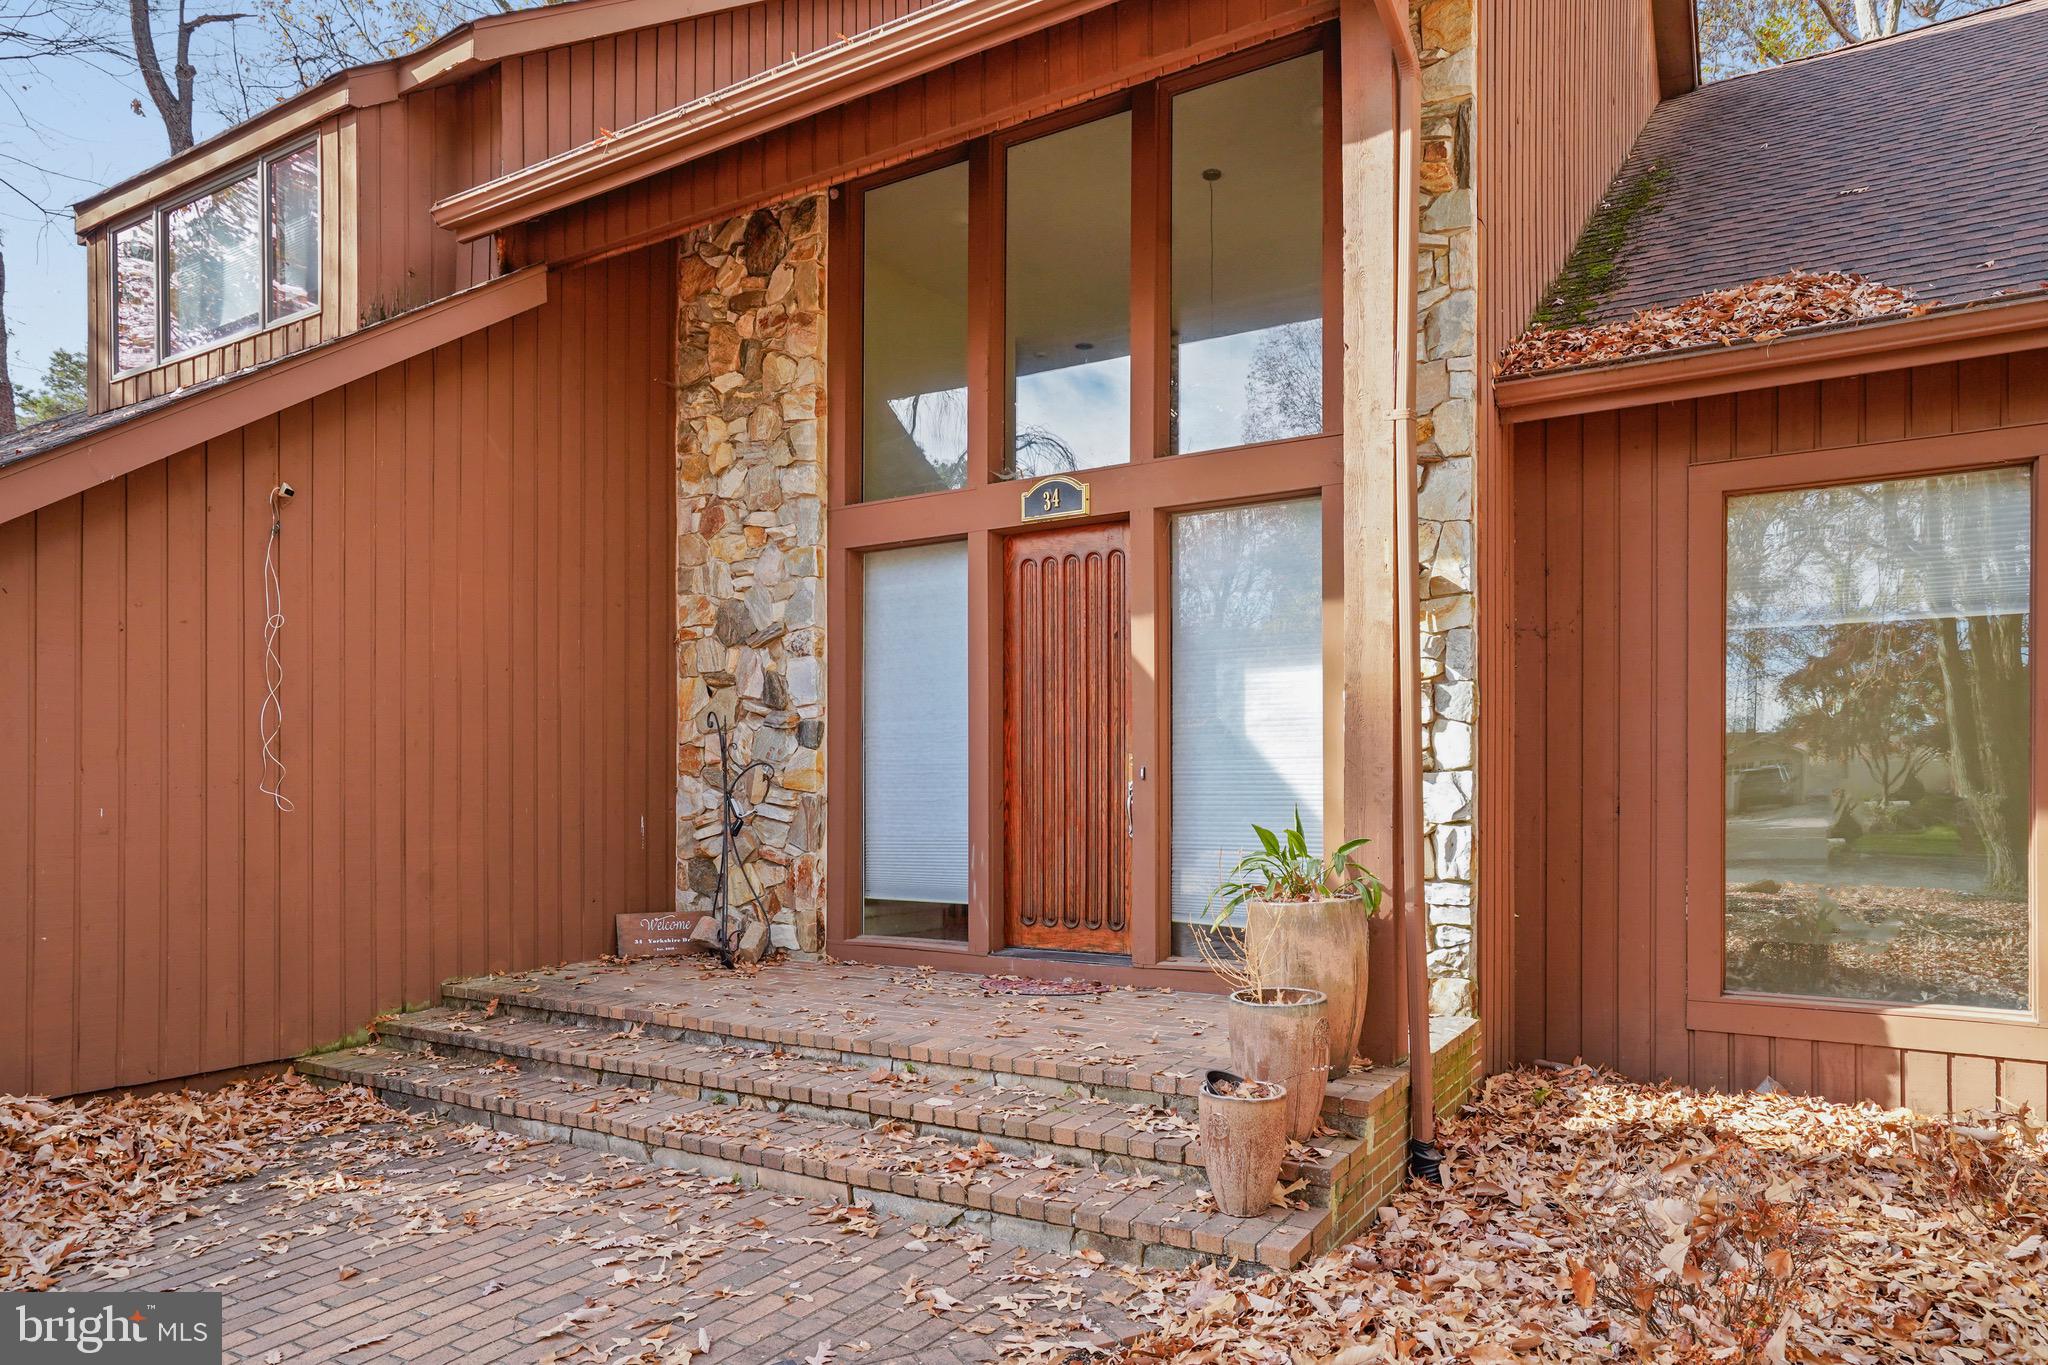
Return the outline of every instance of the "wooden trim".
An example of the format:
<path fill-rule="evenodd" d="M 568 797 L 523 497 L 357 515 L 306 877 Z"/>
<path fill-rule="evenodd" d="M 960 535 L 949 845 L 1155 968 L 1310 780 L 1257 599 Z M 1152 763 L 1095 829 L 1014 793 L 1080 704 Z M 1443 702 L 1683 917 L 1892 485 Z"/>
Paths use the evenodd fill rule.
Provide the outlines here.
<path fill-rule="evenodd" d="M 550 283 L 548 269 L 536 266 L 221 382 L 184 394 L 47 452 L 0 469 L 0 524 L 246 425 L 271 414 L 542 305 L 548 298 Z"/>
<path fill-rule="evenodd" d="M 1003 538 L 1023 529 L 1015 497 L 1023 484 L 999 476 L 1008 443 L 1009 377 L 1003 340 L 1004 251 L 1003 154 L 1007 148 L 1129 108 L 1132 113 L 1132 447 L 1130 462 L 1076 472 L 1092 491 L 1089 513 L 1065 525 L 1126 522 L 1129 569 L 1130 762 L 1142 771 L 1133 803 L 1129 915 L 1131 981 L 1182 985 L 1213 980 L 1199 962 L 1171 961 L 1170 870 L 1169 516 L 1178 512 L 1319 496 L 1325 512 L 1325 662 L 1342 657 L 1341 613 L 1344 444 L 1339 433 L 1184 455 L 1166 454 L 1166 391 L 1170 277 L 1165 96 L 1141 85 L 966 143 L 969 172 L 969 469 L 966 488 L 862 502 L 860 381 L 861 197 L 866 191 L 961 159 L 957 145 L 832 190 L 832 312 L 829 519 L 838 582 L 855 586 L 863 552 L 964 538 L 969 548 L 970 598 L 979 615 L 970 621 L 970 828 L 980 845 L 972 850 L 968 942 L 945 950 L 990 971 L 1026 970 L 1002 954 L 1004 852 L 1002 747 Z M 858 859 L 859 663 L 852 641 L 860 626 L 854 591 L 840 590 L 828 602 L 828 627 L 840 640 L 828 661 L 833 783 L 852 783 L 849 798 L 830 802 L 828 949 L 851 960 L 916 962 L 930 944 L 862 939 Z M 1332 32 L 1326 27 L 1173 75 L 1171 89 L 1193 88 L 1329 46 Z M 1331 771 L 1343 766 L 1342 673 L 1325 669 L 1325 733 Z M 1326 211 L 1325 258 L 1340 251 L 1341 218 Z M 1341 808 L 1325 812 L 1331 829 L 1341 827 Z M 1331 346 L 1325 359 L 1334 367 L 1343 352 Z M 1157 390 L 1142 395 L 1148 373 Z"/>
<path fill-rule="evenodd" d="M 1501 380 L 1493 386 L 1495 403 L 1507 423 L 1522 423 L 1611 408 L 1674 401 L 1722 393 L 1914 367 L 2048 346 L 2048 299 L 2035 296 L 2019 302 L 1969 306 L 1908 318 L 1865 322 L 1762 343 L 1708 348 L 1613 365 Z"/>
<path fill-rule="evenodd" d="M 756 0 L 578 0 L 475 18 L 415 53 L 346 69 L 274 109 L 235 126 L 175 157 L 76 203 L 75 231 L 83 238 L 110 219 L 146 205 L 237 157 L 249 154 L 344 109 L 371 107 L 397 99 L 402 94 L 456 80 L 508 59 L 601 37 L 742 8 Z"/>
<path fill-rule="evenodd" d="M 2048 423 L 1975 432 L 1700 463 L 1687 470 L 1689 679 L 1686 723 L 1692 760 L 1687 769 L 1686 1027 L 1697 1031 L 1909 1048 L 2027 1060 L 2048 1060 L 2048 1028 L 2042 1023 L 2044 976 L 2048 970 L 2048 844 L 2037 813 L 2048 809 L 2048 766 L 2040 741 L 2048 732 L 2048 688 L 2037 667 L 2031 679 L 2033 827 L 2030 836 L 2030 1003 L 2026 1012 L 1727 993 L 1725 983 L 1725 507 L 1730 496 L 1789 489 L 1888 480 L 1983 468 L 2024 467 L 2033 477 L 2032 613 L 2048 598 L 2048 565 L 2043 556 Z"/>
<path fill-rule="evenodd" d="M 903 83 L 978 51 L 998 46 L 1106 6 L 1112 0 L 945 0 L 656 116 L 602 141 L 596 141 L 440 201 L 433 208 L 434 221 L 466 241 L 554 211 L 785 126 L 886 87 Z"/>
<path fill-rule="evenodd" d="M 364 108 L 397 98 L 396 86 L 367 70 L 337 77 L 274 110 L 203 143 L 182 156 L 80 202 L 74 207 L 74 229 L 81 241 L 120 220 L 125 227 L 127 219 L 177 198 L 189 197 L 206 182 L 222 176 L 243 161 L 253 161 L 283 151 L 286 143 L 312 135 L 322 122 L 349 109 Z"/>

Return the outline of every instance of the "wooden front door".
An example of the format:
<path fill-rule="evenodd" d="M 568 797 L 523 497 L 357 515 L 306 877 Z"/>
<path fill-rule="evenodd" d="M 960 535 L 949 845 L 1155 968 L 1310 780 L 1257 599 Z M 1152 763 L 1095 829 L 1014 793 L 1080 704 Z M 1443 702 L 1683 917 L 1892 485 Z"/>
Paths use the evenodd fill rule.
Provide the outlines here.
<path fill-rule="evenodd" d="M 1010 537 L 1005 548 L 1005 751 L 1006 945 L 1112 953 L 1129 952 L 1130 794 L 1128 627 L 1128 556 L 1122 523 L 1039 531 Z"/>

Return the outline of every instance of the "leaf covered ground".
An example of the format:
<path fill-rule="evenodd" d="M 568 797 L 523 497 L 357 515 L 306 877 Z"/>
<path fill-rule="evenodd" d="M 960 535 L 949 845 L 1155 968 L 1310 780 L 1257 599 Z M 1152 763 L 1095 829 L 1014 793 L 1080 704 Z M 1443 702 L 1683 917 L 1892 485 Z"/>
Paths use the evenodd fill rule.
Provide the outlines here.
<path fill-rule="evenodd" d="M 293 1076 L 240 1082 L 211 1093 L 175 1092 L 58 1102 L 38 1097 L 0 1096 L 0 1290 L 49 1289 L 59 1274 L 89 1266 L 118 1275 L 121 1259 L 154 1245 L 156 1227 L 183 1220 L 196 1197 L 213 1186 L 251 1176 L 291 1154 L 297 1144 L 321 1138 L 347 1145 L 350 1134 L 362 1127 L 405 1120 L 362 1092 L 324 1092 Z"/>
<path fill-rule="evenodd" d="M 1667 306 L 1645 309 L 1625 319 L 1558 328 L 1532 327 L 1505 348 L 1498 371 L 1499 378 L 1515 378 L 1554 370 L 1610 364 L 1689 348 L 1771 341 L 1801 329 L 1926 313 L 1933 305 L 1919 302 L 1907 291 L 1848 273 L 1797 270 L 1730 288 L 1712 291 Z"/>
<path fill-rule="evenodd" d="M 1404 1189 L 1358 1241 L 1287 1275 L 1123 1268 L 1099 1256 L 1017 1252 L 961 1230 L 918 1227 L 864 1206 L 838 1208 L 528 1138 L 403 1115 L 356 1091 L 323 1092 L 286 1077 L 208 1093 L 65 1102 L 0 1097 L 0 1288 L 212 1287 L 230 1297 L 289 1293 L 330 1335 L 250 1342 L 250 1360 L 363 1359 L 430 1339 L 437 1312 L 464 1313 L 464 1334 L 501 1320 L 504 1336 L 462 1358 L 560 1362 L 968 1359 L 1330 1365 L 1383 1361 L 1988 1362 L 2048 1360 L 2048 1133 L 2033 1114 L 2001 1113 L 1944 1121 L 1778 1094 L 1711 1095 L 1575 1067 L 1503 1073 L 1440 1132 L 1452 1185 Z M 446 1275 L 446 1291 L 408 1299 L 420 1281 Z"/>
<path fill-rule="evenodd" d="M 1232 1280 L 1205 1269 L 1144 1283 L 1122 1309 L 1152 1329 L 1128 1349 L 1131 1362 L 1503 1362 L 1568 1360 L 1930 1362 L 2048 1361 L 2048 1134 L 2036 1116 L 1998 1113 L 1951 1122 L 1779 1094 L 1718 1094 L 1638 1084 L 1587 1068 L 1518 1071 L 1489 1078 L 1475 1103 L 1440 1130 L 1453 1184 L 1404 1189 L 1362 1239 L 1293 1273 Z"/>

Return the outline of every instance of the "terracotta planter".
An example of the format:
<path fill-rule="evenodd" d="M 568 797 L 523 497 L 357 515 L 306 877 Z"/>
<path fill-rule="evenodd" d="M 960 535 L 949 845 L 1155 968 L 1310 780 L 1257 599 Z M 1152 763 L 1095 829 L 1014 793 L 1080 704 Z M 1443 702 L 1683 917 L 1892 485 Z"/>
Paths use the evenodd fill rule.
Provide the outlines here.
<path fill-rule="evenodd" d="M 1289 986 L 1243 989 L 1233 993 L 1226 1008 L 1232 1065 L 1241 1076 L 1280 1083 L 1287 1088 L 1288 1135 L 1299 1140 L 1310 1137 L 1319 1120 L 1329 1066 L 1329 1027 L 1326 996 L 1319 991 Z"/>
<path fill-rule="evenodd" d="M 1366 1006 L 1369 915 L 1362 900 L 1356 899 L 1308 902 L 1248 902 L 1245 931 L 1247 948 L 1261 965 L 1260 986 L 1292 985 L 1322 992 L 1328 1001 L 1330 1079 L 1342 1078 L 1350 1070 Z"/>
<path fill-rule="evenodd" d="M 1199 1096 L 1199 1120 L 1207 1174 L 1220 1213 L 1243 1217 L 1264 1213 L 1270 1206 L 1287 1144 L 1287 1100 L 1285 1086 L 1270 1082 L 1249 1082 L 1226 1071 L 1209 1071 Z M 1271 1093 L 1251 1095 L 1218 1092 L 1242 1089 L 1249 1084 Z"/>

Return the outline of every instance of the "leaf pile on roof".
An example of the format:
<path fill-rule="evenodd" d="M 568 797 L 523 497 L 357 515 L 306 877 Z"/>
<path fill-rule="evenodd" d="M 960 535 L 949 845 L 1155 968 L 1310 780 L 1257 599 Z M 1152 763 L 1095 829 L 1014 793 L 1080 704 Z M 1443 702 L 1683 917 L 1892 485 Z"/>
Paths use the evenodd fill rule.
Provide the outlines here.
<path fill-rule="evenodd" d="M 118 1259 L 153 1244 L 152 1223 L 185 1216 L 194 1197 L 211 1186 L 243 1178 L 291 1155 L 294 1143 L 343 1136 L 359 1142 L 365 1126 L 410 1123 L 409 1117 L 386 1108 L 362 1090 L 324 1091 L 292 1075 L 241 1082 L 211 1093 L 183 1092 L 59 1101 L 33 1096 L 0 1096 L 0 1291 L 51 1288 L 59 1273 L 90 1265 L 118 1279 L 123 1272 Z"/>
<path fill-rule="evenodd" d="M 1639 1360 L 1666 1362 L 2039 1362 L 2048 1350 L 2048 1134 L 2035 1115 L 2002 1113 L 1946 1121 L 1777 1093 L 1716 1094 L 1630 1082 L 1588 1067 L 1496 1074 L 1463 1115 L 1439 1127 L 1452 1184 L 1404 1189 L 1361 1239 L 1292 1272 L 1234 1279 L 1214 1266 L 1175 1272 L 1127 1272 L 1135 1290 L 1117 1306 L 1150 1329 L 1127 1349 L 1129 1361 L 1356 1365 L 1381 1361 L 1484 1362 Z"/>
<path fill-rule="evenodd" d="M 1708 292 L 1671 305 L 1645 309 L 1625 319 L 1560 328 L 1533 326 L 1505 349 L 1497 373 L 1504 379 L 1563 369 L 1606 364 L 1696 347 L 1763 342 L 1780 338 L 1795 330 L 1924 313 L 1935 305 L 1916 301 L 1909 291 L 1844 272 L 1794 271 L 1735 287 Z"/>

